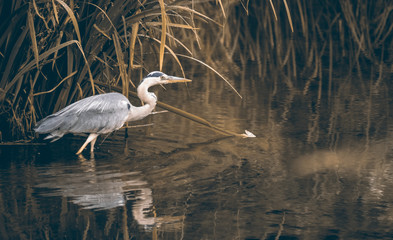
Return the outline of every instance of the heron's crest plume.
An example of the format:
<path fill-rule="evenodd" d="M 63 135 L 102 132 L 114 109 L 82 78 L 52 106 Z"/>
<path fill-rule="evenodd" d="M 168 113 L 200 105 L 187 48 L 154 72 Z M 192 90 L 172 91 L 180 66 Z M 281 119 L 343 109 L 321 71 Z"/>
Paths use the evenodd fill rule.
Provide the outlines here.
<path fill-rule="evenodd" d="M 152 71 L 154 72 L 150 72 L 145 78 L 154 77 L 159 77 L 165 75 L 165 74 L 159 71 Z"/>

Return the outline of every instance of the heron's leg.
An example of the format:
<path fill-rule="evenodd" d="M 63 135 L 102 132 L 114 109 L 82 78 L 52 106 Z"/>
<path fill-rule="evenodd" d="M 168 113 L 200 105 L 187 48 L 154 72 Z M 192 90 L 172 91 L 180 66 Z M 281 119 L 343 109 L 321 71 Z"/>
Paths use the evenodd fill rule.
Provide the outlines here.
<path fill-rule="evenodd" d="M 96 139 L 98 136 L 99 135 L 95 133 L 91 133 L 88 137 L 84 144 L 82 146 L 78 151 L 76 154 L 81 154 L 81 153 L 89 143 L 92 142 L 92 144 L 94 147 L 94 142 L 95 144 Z M 94 141 L 93 143 L 92 141 Z"/>
<path fill-rule="evenodd" d="M 92 140 L 90 144 L 91 148 L 91 153 L 95 152 L 94 151 L 94 146 L 98 136 L 98 133 L 97 136 Z"/>

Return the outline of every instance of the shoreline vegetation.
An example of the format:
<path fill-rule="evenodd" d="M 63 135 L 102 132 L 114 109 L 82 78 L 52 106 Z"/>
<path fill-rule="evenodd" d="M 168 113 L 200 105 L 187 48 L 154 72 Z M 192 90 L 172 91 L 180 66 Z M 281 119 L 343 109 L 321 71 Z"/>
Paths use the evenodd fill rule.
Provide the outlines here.
<path fill-rule="evenodd" d="M 333 100 L 337 95 L 344 96 L 348 88 L 358 93 L 359 98 L 368 99 L 376 92 L 386 92 L 390 84 L 383 81 L 392 71 L 392 16 L 393 4 L 382 0 L 357 3 L 347 0 L 341 0 L 325 3 L 314 1 L 248 1 L 243 0 L 225 1 L 170 1 L 158 0 L 132 1 L 122 0 L 89 2 L 73 0 L 13 0 L 0 3 L 0 10 L 3 21 L 0 26 L 0 73 L 0 129 L 3 141 L 28 138 L 33 136 L 32 128 L 37 120 L 64 107 L 77 100 L 95 94 L 105 92 L 105 88 L 96 84 L 96 80 L 112 86 L 121 87 L 123 95 L 128 96 L 145 74 L 152 70 L 161 70 L 165 72 L 177 72 L 184 75 L 190 70 L 183 67 L 193 62 L 218 74 L 229 84 L 242 86 L 246 78 L 230 79 L 225 75 L 245 76 L 250 62 L 256 63 L 258 80 L 270 90 L 283 85 L 291 91 L 310 98 L 314 102 L 312 116 L 313 125 L 317 126 L 321 120 L 319 108 L 324 105 L 332 109 L 338 104 Z M 346 66 L 347 72 L 336 72 L 337 66 Z M 242 91 L 233 87 L 235 94 Z"/>
<path fill-rule="evenodd" d="M 145 74 L 153 69 L 163 71 L 164 59 L 184 75 L 183 66 L 173 49 L 180 48 L 191 57 L 193 53 L 182 39 L 197 38 L 196 21 L 214 21 L 192 8 L 195 2 L 177 1 L 167 4 L 163 0 L 153 1 L 100 1 L 93 3 L 82 1 L 65 1 L 61 0 L 47 1 L 15 1 L 5 2 L 0 6 L 2 14 L 6 19 L 1 27 L 3 35 L 0 39 L 0 50 L 3 60 L 0 66 L 2 74 L 0 82 L 1 126 L 11 126 L 1 130 L 4 140 L 32 137 L 32 129 L 37 119 L 56 111 L 77 100 L 87 96 L 105 92 L 104 88 L 95 84 L 96 79 L 110 86 L 119 86 L 123 94 L 128 97 L 130 89 L 134 89 Z"/>

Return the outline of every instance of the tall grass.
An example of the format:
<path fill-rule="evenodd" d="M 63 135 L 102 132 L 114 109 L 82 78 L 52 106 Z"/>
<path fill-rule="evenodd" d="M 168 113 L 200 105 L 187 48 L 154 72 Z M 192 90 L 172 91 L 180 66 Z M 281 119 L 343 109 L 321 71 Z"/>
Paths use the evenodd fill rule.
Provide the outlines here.
<path fill-rule="evenodd" d="M 376 92 L 385 94 L 391 83 L 387 80 L 391 73 L 393 59 L 391 53 L 393 36 L 392 31 L 393 11 L 393 2 L 380 0 L 356 2 L 348 0 L 340 0 L 324 2 L 314 0 L 308 1 L 294 0 L 296 1 L 231 1 L 224 4 L 226 15 L 224 27 L 213 37 L 206 36 L 204 43 L 213 46 L 207 54 L 208 62 L 224 63 L 233 69 L 237 69 L 242 76 L 253 75 L 249 73 L 256 70 L 249 65 L 256 66 L 259 80 L 273 95 L 277 93 L 277 89 L 289 89 L 291 93 L 306 99 L 305 103 L 309 103 L 309 110 L 307 114 L 308 126 L 307 140 L 311 143 L 315 143 L 321 140 L 322 133 L 326 133 L 333 137 L 336 133 L 333 127 L 340 125 L 338 114 L 335 110 L 340 108 L 347 103 L 355 101 L 349 95 L 358 100 L 363 100 L 365 105 L 370 104 Z M 369 136 L 370 126 L 364 126 L 364 135 Z M 250 81 L 249 79 L 239 78 L 239 86 L 243 85 L 242 81 Z M 362 115 L 363 119 L 370 119 L 370 114 Z M 204 8 L 199 11 L 208 14 L 208 8 Z M 254 94 L 259 94 L 261 90 L 253 88 Z M 330 111 L 331 117 L 320 114 Z M 224 16 L 218 16 L 215 20 L 220 21 Z M 336 102 L 339 98 L 343 102 Z"/>
<path fill-rule="evenodd" d="M 18 138 L 29 136 L 36 119 L 58 110 L 78 99 L 108 90 L 94 84 L 96 80 L 112 85 L 122 87 L 123 94 L 128 95 L 129 89 L 133 89 L 146 72 L 159 69 L 164 71 L 176 69 L 184 74 L 182 65 L 176 54 L 175 49 L 190 56 L 194 53 L 183 39 L 197 39 L 195 22 L 200 20 L 209 21 L 209 18 L 193 9 L 194 1 L 178 1 L 166 2 L 159 0 L 132 1 L 128 0 L 101 1 L 52 0 L 4 1 L 0 6 L 0 10 L 3 20 L 0 26 L 1 35 L 0 40 L 0 70 L 2 74 L 0 80 L 0 105 L 1 109 L 0 120 L 4 139 Z M 175 33 L 182 31 L 179 38 Z"/>
<path fill-rule="evenodd" d="M 220 62 L 225 57 L 231 60 L 240 61 L 239 67 L 244 69 L 249 61 L 257 63 L 259 75 L 262 81 L 269 81 L 269 74 L 279 72 L 283 75 L 285 83 L 290 87 L 295 87 L 306 92 L 312 81 L 317 78 L 323 70 L 327 69 L 323 75 L 327 74 L 327 82 L 331 91 L 334 86 L 332 82 L 333 70 L 338 66 L 347 65 L 348 74 L 361 69 L 364 64 L 374 64 L 378 66 L 382 63 L 391 63 L 392 57 L 384 52 L 391 48 L 393 27 L 391 27 L 393 2 L 381 0 L 375 1 L 355 2 L 348 0 L 339 0 L 326 2 L 297 0 L 295 1 L 227 1 L 223 7 L 226 12 L 225 24 L 216 35 L 212 35 L 208 30 L 204 43 L 213 46 L 207 54 L 213 62 Z M 209 8 L 203 6 L 200 10 L 209 16 Z M 215 20 L 219 22 L 224 16 L 216 16 Z M 204 28 L 212 28 L 208 23 Z M 384 68 L 391 68 L 388 64 Z"/>

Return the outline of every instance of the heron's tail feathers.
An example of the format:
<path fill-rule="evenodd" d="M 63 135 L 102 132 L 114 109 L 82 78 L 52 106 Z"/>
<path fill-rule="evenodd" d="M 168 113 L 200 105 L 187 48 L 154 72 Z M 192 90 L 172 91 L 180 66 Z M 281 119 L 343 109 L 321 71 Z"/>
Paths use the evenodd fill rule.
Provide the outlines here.
<path fill-rule="evenodd" d="M 58 132 L 53 132 L 51 133 L 43 139 L 45 140 L 49 139 L 53 139 L 50 141 L 52 142 L 59 140 L 62 136 L 63 138 L 63 135 L 65 135 Z"/>
<path fill-rule="evenodd" d="M 35 132 L 42 134 L 50 133 L 57 130 L 62 124 L 62 120 L 58 119 L 56 115 L 51 115 L 47 117 L 38 122 L 34 128 Z"/>
<path fill-rule="evenodd" d="M 42 134 L 46 134 L 50 133 L 43 139 L 51 139 L 51 143 L 52 142 L 56 141 L 62 137 L 65 133 L 66 132 L 62 131 L 62 127 L 64 122 L 61 118 L 56 115 L 50 115 L 37 123 L 34 129 L 36 133 Z"/>

